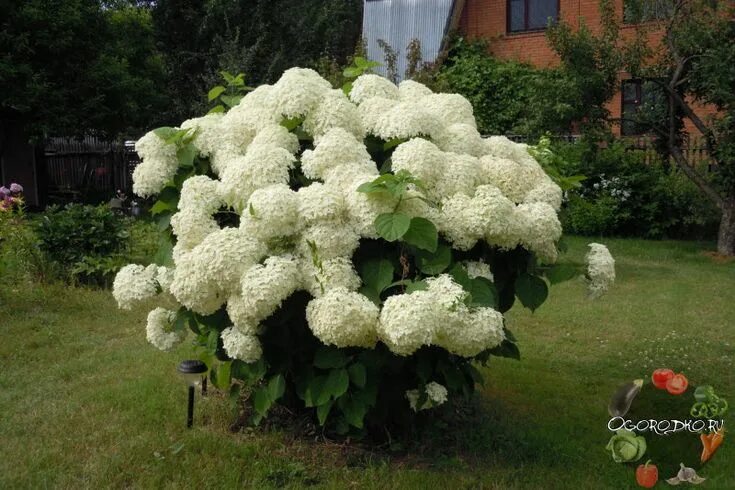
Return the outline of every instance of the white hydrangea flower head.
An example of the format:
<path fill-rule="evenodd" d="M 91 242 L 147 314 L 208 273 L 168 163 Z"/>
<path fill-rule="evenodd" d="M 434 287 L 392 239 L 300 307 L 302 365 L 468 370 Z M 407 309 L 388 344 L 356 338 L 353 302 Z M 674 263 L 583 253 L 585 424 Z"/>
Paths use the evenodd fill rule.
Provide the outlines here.
<path fill-rule="evenodd" d="M 562 228 L 555 210 L 549 204 L 543 203 L 520 204 L 516 211 L 522 228 L 520 241 L 523 246 L 537 255 L 542 262 L 551 264 L 556 261 L 558 254 L 556 243 L 562 236 Z"/>
<path fill-rule="evenodd" d="M 372 74 L 363 74 L 354 81 L 349 96 L 352 102 L 360 104 L 369 99 L 379 97 L 387 99 L 398 100 L 400 96 L 398 87 L 387 79 L 378 75 Z"/>
<path fill-rule="evenodd" d="M 339 221 L 343 219 L 345 214 L 345 208 L 344 199 L 338 187 L 326 184 L 315 182 L 308 186 L 300 188 L 296 193 L 297 199 L 297 207 L 300 220 L 307 224 L 311 224 L 319 222 Z"/>
<path fill-rule="evenodd" d="M 419 407 L 420 394 L 418 389 L 409 390 L 405 392 L 406 397 L 412 410 L 416 412 L 432 408 L 441 405 L 447 401 L 448 393 L 447 389 L 442 385 L 433 381 L 426 384 L 425 389 L 426 399 L 423 404 Z"/>
<path fill-rule="evenodd" d="M 377 340 L 376 332 L 379 310 L 377 306 L 364 295 L 341 288 L 336 288 L 328 291 L 318 298 L 314 299 L 307 304 L 306 317 L 310 328 L 316 337 L 325 344 L 340 347 L 360 347 L 373 348 Z"/>
<path fill-rule="evenodd" d="M 464 194 L 457 194 L 443 201 L 441 210 L 436 223 L 438 230 L 456 249 L 463 251 L 469 250 L 475 246 L 478 240 L 482 238 L 484 230 L 484 217 L 473 212 L 472 207 L 472 199 Z"/>
<path fill-rule="evenodd" d="M 430 401 L 436 406 L 440 405 L 446 402 L 448 393 L 447 389 L 442 385 L 436 382 L 431 382 L 427 383 L 426 388 L 426 392 Z"/>
<path fill-rule="evenodd" d="M 295 134 L 290 132 L 282 124 L 268 124 L 260 129 L 252 140 L 251 145 L 257 146 L 259 145 L 276 147 L 285 149 L 292 154 L 298 152 L 300 146 L 298 138 Z"/>
<path fill-rule="evenodd" d="M 178 168 L 177 150 L 175 145 L 166 144 L 165 140 L 155 134 L 152 130 L 136 142 L 135 149 L 142 161 L 133 171 L 133 192 L 142 197 L 148 197 L 160 192 L 167 183 L 173 179 Z"/>
<path fill-rule="evenodd" d="M 423 138 L 414 138 L 397 146 L 391 157 L 393 172 L 404 170 L 420 180 L 429 188 L 434 188 L 438 180 L 443 177 L 445 164 L 447 159 L 445 154 L 433 143 Z"/>
<path fill-rule="evenodd" d="M 301 158 L 302 170 L 305 176 L 310 179 L 326 180 L 330 171 L 342 165 L 349 164 L 361 167 L 376 168 L 364 144 L 356 139 L 352 134 L 341 128 L 333 128 L 322 136 L 314 149 L 304 151 Z"/>
<path fill-rule="evenodd" d="M 504 136 L 491 136 L 485 139 L 485 143 L 488 155 L 498 158 L 503 158 L 518 162 L 522 161 L 528 156 L 527 145 L 516 143 Z"/>
<path fill-rule="evenodd" d="M 503 193 L 507 197 L 515 203 L 522 203 L 525 197 L 535 186 L 535 182 L 531 181 L 527 179 L 528 175 L 523 170 L 522 166 L 513 160 L 506 158 L 491 156 L 484 156 L 479 159 L 480 175 L 480 181 L 484 184 L 491 184 L 499 188 Z"/>
<path fill-rule="evenodd" d="M 504 337 L 502 314 L 491 308 L 482 307 L 471 310 L 464 310 L 438 325 L 435 343 L 458 356 L 469 357 L 475 356 L 487 349 L 495 347 L 503 341 Z"/>
<path fill-rule="evenodd" d="M 213 180 L 204 175 L 197 175 L 189 178 L 183 183 L 178 204 L 178 209 L 200 214 L 210 215 L 214 214 L 224 204 L 220 192 L 220 182 L 217 180 Z"/>
<path fill-rule="evenodd" d="M 433 139 L 436 143 L 443 151 L 470 155 L 476 157 L 481 157 L 487 153 L 485 141 L 474 126 L 466 123 L 456 123 L 451 125 L 444 127 L 433 135 Z"/>
<path fill-rule="evenodd" d="M 341 257 L 350 258 L 359 245 L 360 236 L 350 227 L 336 222 L 323 222 L 313 224 L 304 229 L 297 243 L 297 249 L 300 255 L 305 258 L 311 258 L 315 247 L 319 260 L 326 260 Z"/>
<path fill-rule="evenodd" d="M 494 277 L 491 270 L 490 265 L 480 259 L 479 261 L 466 261 L 462 262 L 467 271 L 468 275 L 471 279 L 478 278 L 478 277 L 487 279 L 494 282 Z"/>
<path fill-rule="evenodd" d="M 613 284 L 616 278 L 615 267 L 615 261 L 608 249 L 605 245 L 597 243 L 591 243 L 587 245 L 591 248 L 586 256 L 587 268 L 586 274 L 589 292 L 592 297 L 598 297 L 608 291 Z"/>
<path fill-rule="evenodd" d="M 333 289 L 342 288 L 349 291 L 357 291 L 362 284 L 361 280 L 354 268 L 352 261 L 346 257 L 338 257 L 321 261 L 319 266 L 316 265 L 311 257 L 301 259 L 301 271 L 302 277 L 301 281 L 303 286 L 313 297 L 317 298 L 329 291 Z"/>
<path fill-rule="evenodd" d="M 383 113 L 370 126 L 364 119 L 365 128 L 368 133 L 375 135 L 386 141 L 423 136 L 430 136 L 436 134 L 439 130 L 442 124 L 418 102 L 400 102 L 388 111 Z"/>
<path fill-rule="evenodd" d="M 560 187 L 555 183 L 549 179 L 549 180 L 538 185 L 529 191 L 524 198 L 523 202 L 525 203 L 542 202 L 548 204 L 557 212 L 561 209 L 563 198 L 563 193 Z"/>
<path fill-rule="evenodd" d="M 177 249 L 184 252 L 190 251 L 200 243 L 209 235 L 219 230 L 220 228 L 212 216 L 197 209 L 185 208 L 172 215 L 170 222 L 174 234 L 177 238 Z"/>
<path fill-rule="evenodd" d="M 171 288 L 171 292 L 180 303 L 191 310 L 204 315 L 213 313 L 233 294 L 239 292 L 241 275 L 250 267 L 261 260 L 266 255 L 266 246 L 255 238 L 247 235 L 237 228 L 225 228 L 209 235 L 189 253 L 182 256 L 176 264 L 176 270 Z"/>
<path fill-rule="evenodd" d="M 216 113 L 206 115 L 202 117 L 194 118 L 184 121 L 181 125 L 181 129 L 192 129 L 194 132 L 193 143 L 202 157 L 208 157 L 214 153 L 217 147 L 219 135 L 221 131 L 221 121 L 224 115 L 220 113 Z"/>
<path fill-rule="evenodd" d="M 423 346 L 431 344 L 440 320 L 435 303 L 436 296 L 427 291 L 417 291 L 410 294 L 399 294 L 388 297 L 384 302 L 377 327 L 378 338 L 394 353 L 404 356 L 410 355 Z"/>
<path fill-rule="evenodd" d="M 427 291 L 429 295 L 433 296 L 433 300 L 436 305 L 442 309 L 448 311 L 458 311 L 463 308 L 464 302 L 468 295 L 462 286 L 455 282 L 451 275 L 446 274 L 442 274 L 438 276 L 427 278 L 426 282 L 428 286 Z"/>
<path fill-rule="evenodd" d="M 254 146 L 249 147 L 246 155 L 230 163 L 221 176 L 221 188 L 224 201 L 235 209 L 240 215 L 246 208 L 247 202 L 253 192 L 260 188 L 275 184 L 287 184 L 289 180 L 289 171 L 293 166 L 295 159 L 293 155 L 285 149 L 273 146 L 262 145 Z"/>
<path fill-rule="evenodd" d="M 379 121 L 383 116 L 386 113 L 390 111 L 399 103 L 397 100 L 384 97 L 372 97 L 364 100 L 358 107 L 358 113 L 360 117 L 362 125 L 366 132 L 375 133 Z"/>
<path fill-rule="evenodd" d="M 264 264 L 256 264 L 246 271 L 241 280 L 241 288 L 239 304 L 235 317 L 230 319 L 237 325 L 257 323 L 268 318 L 300 285 L 301 279 L 299 268 L 299 262 L 292 256 L 271 256 L 265 260 Z"/>
<path fill-rule="evenodd" d="M 175 331 L 173 327 L 176 316 L 175 312 L 159 307 L 153 310 L 148 314 L 146 328 L 147 340 L 154 346 L 160 350 L 165 351 L 169 351 L 184 340 L 186 336 L 186 331 Z"/>
<path fill-rule="evenodd" d="M 467 124 L 476 128 L 476 122 L 474 116 L 473 109 L 469 101 L 459 94 L 447 94 L 446 93 L 429 95 L 423 98 L 420 103 L 436 120 L 441 121 L 443 125 L 450 125 L 458 123 Z"/>
<path fill-rule="evenodd" d="M 270 94 L 277 113 L 288 118 L 303 117 L 316 108 L 326 93 L 333 90 L 329 83 L 313 70 L 301 68 L 290 68 L 284 72 L 280 79 L 274 85 Z"/>
<path fill-rule="evenodd" d="M 175 269 L 170 267 L 162 266 L 158 266 L 156 272 L 156 279 L 162 291 L 166 293 L 170 293 L 170 288 L 174 278 Z"/>
<path fill-rule="evenodd" d="M 322 99 L 315 109 L 308 114 L 304 120 L 303 125 L 303 129 L 312 136 L 317 144 L 321 138 L 331 130 L 337 128 L 344 129 L 360 140 L 364 138 L 364 130 L 360 116 L 357 107 L 351 103 L 342 90 L 334 89 L 325 93 Z"/>
<path fill-rule="evenodd" d="M 432 90 L 423 84 L 412 80 L 403 80 L 398 87 L 398 93 L 400 101 L 416 101 L 426 96 L 433 94 Z"/>
<path fill-rule="evenodd" d="M 443 178 L 437 181 L 434 187 L 434 198 L 439 200 L 453 196 L 459 193 L 469 196 L 473 195 L 478 183 L 478 159 L 470 155 L 453 153 L 445 153 L 446 159 L 443 171 L 444 171 Z"/>
<path fill-rule="evenodd" d="M 298 200 L 296 192 L 292 191 L 287 184 L 275 184 L 253 191 L 241 218 L 240 228 L 247 234 L 252 234 L 262 241 L 266 241 L 270 238 L 293 235 L 298 232 L 299 217 L 298 212 Z"/>
<path fill-rule="evenodd" d="M 114 280 L 112 293 L 120 309 L 130 310 L 147 300 L 157 295 L 159 291 L 159 284 L 156 279 L 157 273 L 157 269 L 155 265 L 146 267 L 141 265 L 133 264 L 129 264 L 120 269 Z"/>
<path fill-rule="evenodd" d="M 240 360 L 246 363 L 250 363 L 258 361 L 262 355 L 262 348 L 259 340 L 256 335 L 248 335 L 241 333 L 236 327 L 229 327 L 221 332 L 221 336 L 224 348 L 229 357 Z"/>

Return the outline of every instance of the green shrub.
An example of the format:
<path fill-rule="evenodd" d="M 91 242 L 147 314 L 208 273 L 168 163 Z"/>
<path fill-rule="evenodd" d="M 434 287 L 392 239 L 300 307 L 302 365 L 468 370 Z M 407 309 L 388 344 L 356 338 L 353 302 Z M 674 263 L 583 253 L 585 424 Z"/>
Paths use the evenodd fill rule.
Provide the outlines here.
<path fill-rule="evenodd" d="M 51 264 L 46 260 L 38 245 L 38 241 L 31 221 L 22 207 L 7 211 L 0 211 L 0 274 L 6 280 L 14 281 L 31 279 L 36 280 L 43 280 L 53 275 Z"/>
<path fill-rule="evenodd" d="M 107 284 L 110 278 L 117 270 L 113 264 L 123 265 L 124 261 L 123 253 L 126 249 L 130 235 L 125 226 L 124 219 L 105 206 L 92 206 L 76 204 L 70 204 L 63 207 L 55 206 L 49 207 L 36 227 L 40 248 L 46 256 L 63 270 L 62 275 L 64 279 L 75 280 L 91 284 Z"/>
<path fill-rule="evenodd" d="M 605 149 L 586 143 L 556 145 L 555 151 L 569 162 L 565 172 L 582 174 L 587 177 L 579 188 L 568 193 L 562 221 L 567 232 L 585 235 L 603 235 L 632 236 L 648 238 L 686 238 L 693 239 L 712 238 L 716 232 L 718 219 L 717 211 L 689 180 L 676 169 L 657 162 L 646 164 L 644 151 L 629 148 L 622 142 L 612 142 Z"/>

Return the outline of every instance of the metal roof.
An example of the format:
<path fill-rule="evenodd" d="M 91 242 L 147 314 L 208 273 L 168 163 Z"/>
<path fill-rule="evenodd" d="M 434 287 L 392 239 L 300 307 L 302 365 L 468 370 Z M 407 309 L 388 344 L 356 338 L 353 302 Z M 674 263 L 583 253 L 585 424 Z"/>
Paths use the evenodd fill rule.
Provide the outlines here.
<path fill-rule="evenodd" d="M 398 53 L 397 68 L 399 80 L 403 78 L 407 67 L 406 48 L 412 39 L 418 39 L 421 44 L 422 58 L 424 62 L 432 62 L 436 60 L 449 24 L 455 0 L 365 0 L 362 33 L 362 37 L 366 41 L 368 57 L 372 60 L 384 63 L 384 53 L 377 43 L 380 38 L 385 41 Z M 384 65 L 375 70 L 383 75 L 387 73 Z"/>

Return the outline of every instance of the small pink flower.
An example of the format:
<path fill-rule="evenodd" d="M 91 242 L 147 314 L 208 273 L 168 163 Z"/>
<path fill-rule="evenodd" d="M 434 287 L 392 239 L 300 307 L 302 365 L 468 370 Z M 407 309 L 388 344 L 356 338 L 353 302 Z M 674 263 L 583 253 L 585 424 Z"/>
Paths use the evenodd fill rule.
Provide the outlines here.
<path fill-rule="evenodd" d="M 10 186 L 10 192 L 15 194 L 16 193 L 21 193 L 23 192 L 23 188 L 20 184 L 14 183 L 13 182 Z"/>
<path fill-rule="evenodd" d="M 0 195 L 2 196 L 6 196 L 10 195 L 11 191 L 7 188 L 5 186 L 1 186 L 3 187 L 0 187 Z"/>

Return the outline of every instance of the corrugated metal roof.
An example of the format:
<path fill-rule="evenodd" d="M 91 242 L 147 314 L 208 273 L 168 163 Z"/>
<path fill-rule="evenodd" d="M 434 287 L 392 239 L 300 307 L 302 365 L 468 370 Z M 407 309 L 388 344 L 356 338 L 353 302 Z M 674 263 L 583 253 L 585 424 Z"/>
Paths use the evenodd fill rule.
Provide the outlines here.
<path fill-rule="evenodd" d="M 422 58 L 424 62 L 434 62 L 438 56 L 452 11 L 454 0 L 365 0 L 362 34 L 363 39 L 367 42 L 367 51 L 370 59 L 384 63 L 384 53 L 377 43 L 379 39 L 386 41 L 398 54 L 397 68 L 399 79 L 403 78 L 407 65 L 406 48 L 412 39 L 418 39 L 421 44 Z M 375 70 L 382 74 L 386 74 L 385 65 Z"/>

